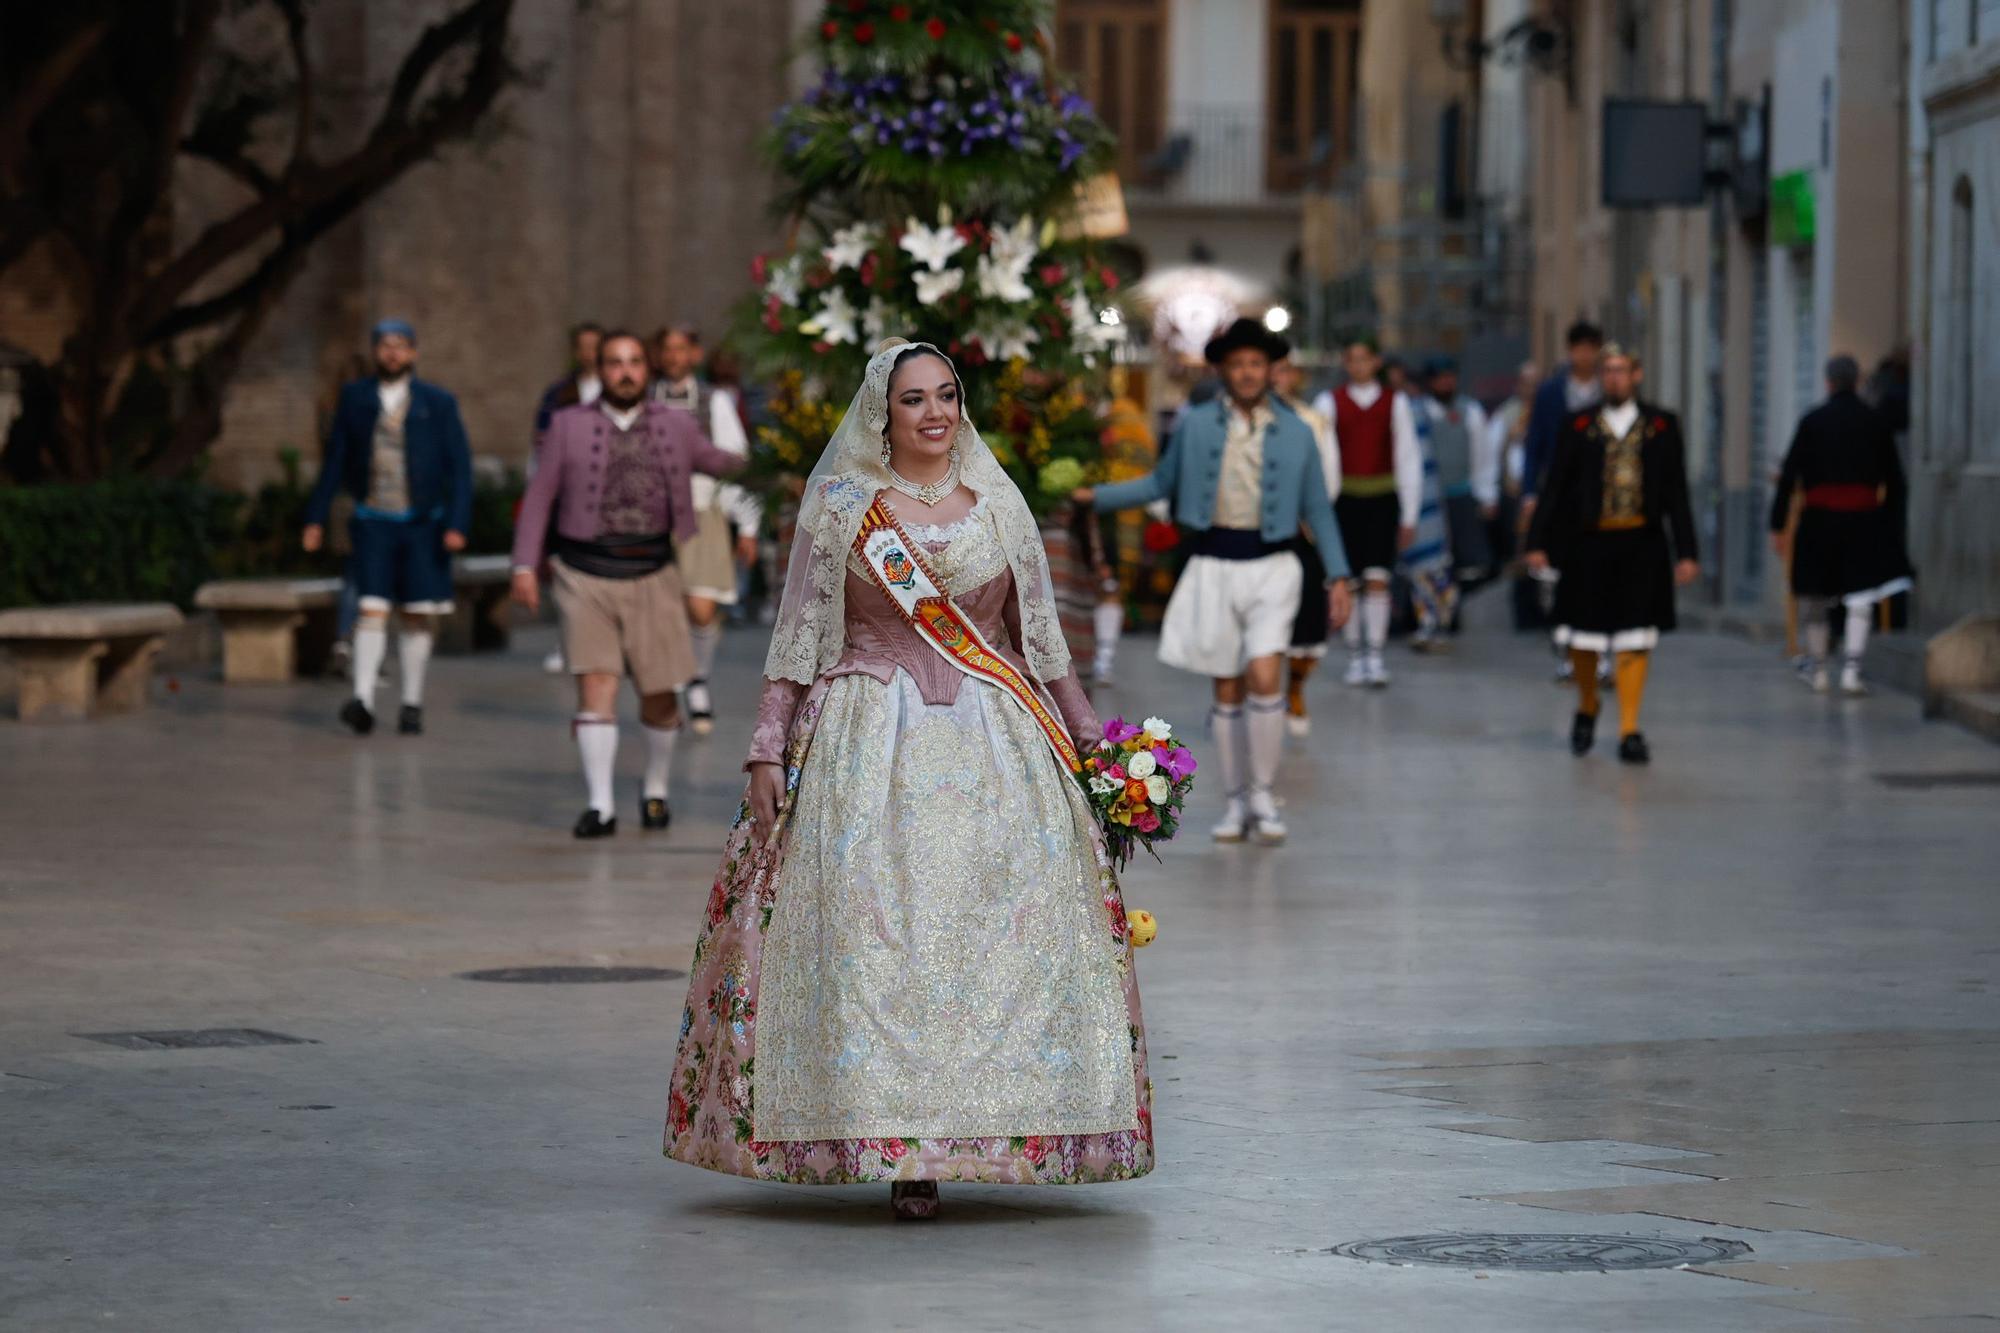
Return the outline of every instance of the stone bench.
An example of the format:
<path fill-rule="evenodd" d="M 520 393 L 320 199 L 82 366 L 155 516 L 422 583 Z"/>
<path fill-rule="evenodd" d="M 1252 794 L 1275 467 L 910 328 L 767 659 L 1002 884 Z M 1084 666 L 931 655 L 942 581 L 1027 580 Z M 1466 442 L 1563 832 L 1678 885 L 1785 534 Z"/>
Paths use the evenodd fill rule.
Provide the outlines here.
<path fill-rule="evenodd" d="M 459 556 L 454 559 L 454 610 L 439 626 L 437 649 L 444 653 L 501 651 L 508 647 L 511 623 L 508 599 L 511 585 L 511 558 L 507 554 Z"/>
<path fill-rule="evenodd" d="M 291 681 L 302 671 L 315 675 L 324 669 L 334 639 L 342 582 L 339 578 L 274 578 L 211 581 L 196 591 L 196 606 L 214 612 L 221 624 L 223 645 L 223 679 L 229 683 Z"/>
<path fill-rule="evenodd" d="M 0 611 L 0 643 L 14 655 L 19 675 L 18 712 L 22 722 L 74 720 L 142 708 L 147 700 L 147 683 L 166 636 L 183 625 L 181 613 L 170 604 L 82 603 Z"/>

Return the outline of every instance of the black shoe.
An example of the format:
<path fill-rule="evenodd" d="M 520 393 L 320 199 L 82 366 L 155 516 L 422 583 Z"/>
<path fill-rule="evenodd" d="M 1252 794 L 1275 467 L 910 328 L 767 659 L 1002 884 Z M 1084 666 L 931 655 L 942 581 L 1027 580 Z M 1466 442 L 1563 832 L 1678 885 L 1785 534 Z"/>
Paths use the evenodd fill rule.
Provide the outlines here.
<path fill-rule="evenodd" d="M 641 806 L 642 829 L 651 831 L 668 829 L 671 821 L 671 815 L 667 800 L 663 798 L 643 798 Z"/>
<path fill-rule="evenodd" d="M 579 818 L 573 829 L 573 836 L 579 839 L 592 839 L 611 836 L 616 833 L 616 817 L 604 818 L 593 808 L 587 808 Z"/>
<path fill-rule="evenodd" d="M 1596 721 L 1595 715 L 1579 712 L 1574 715 L 1570 739 L 1570 747 L 1573 754 L 1579 756 L 1587 754 L 1593 746 Z"/>
<path fill-rule="evenodd" d="M 373 714 L 359 698 L 350 698 L 343 706 L 339 714 L 339 720 L 348 726 L 355 734 L 365 736 L 372 732 L 375 720 Z"/>
<path fill-rule="evenodd" d="M 421 735 L 423 731 L 423 714 L 420 706 L 405 704 L 400 709 L 398 723 L 398 733 L 404 735 Z"/>
<path fill-rule="evenodd" d="M 1618 758 L 1623 762 L 1631 764 L 1646 764 L 1650 762 L 1650 750 L 1642 733 L 1634 732 L 1626 735 L 1621 739 L 1618 749 Z"/>

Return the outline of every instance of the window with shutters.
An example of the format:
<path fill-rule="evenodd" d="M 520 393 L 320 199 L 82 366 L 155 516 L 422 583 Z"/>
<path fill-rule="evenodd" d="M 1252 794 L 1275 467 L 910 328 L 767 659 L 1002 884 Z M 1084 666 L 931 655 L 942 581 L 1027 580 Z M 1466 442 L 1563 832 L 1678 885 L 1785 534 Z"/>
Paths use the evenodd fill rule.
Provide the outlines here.
<path fill-rule="evenodd" d="M 1055 33 L 1057 65 L 1094 104 L 1103 120 L 1118 138 L 1118 174 L 1129 183 L 1141 177 L 1143 164 L 1161 149 L 1165 112 L 1167 61 L 1166 0 L 1058 0 Z"/>
<path fill-rule="evenodd" d="M 1309 184 L 1329 182 L 1357 153 L 1358 68 L 1360 39 L 1360 0 L 1268 0 L 1270 20 L 1267 140 L 1267 183 L 1272 192 L 1294 192 Z"/>

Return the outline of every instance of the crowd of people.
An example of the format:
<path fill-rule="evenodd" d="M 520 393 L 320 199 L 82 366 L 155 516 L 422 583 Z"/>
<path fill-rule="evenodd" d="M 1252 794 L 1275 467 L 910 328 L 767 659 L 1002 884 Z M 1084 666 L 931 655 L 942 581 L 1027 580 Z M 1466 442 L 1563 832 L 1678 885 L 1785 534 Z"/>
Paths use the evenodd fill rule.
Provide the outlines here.
<path fill-rule="evenodd" d="M 1102 514 L 1146 505 L 1166 512 L 1183 535 L 1184 558 L 1161 624 L 1160 660 L 1212 679 L 1210 737 L 1225 801 L 1216 840 L 1282 843 L 1287 830 L 1273 793 L 1285 737 L 1310 734 L 1307 682 L 1338 634 L 1349 687 L 1388 688 L 1386 648 L 1400 609 L 1412 652 L 1444 652 L 1459 632 L 1462 597 L 1479 586 L 1512 584 L 1517 622 L 1548 627 L 1560 681 L 1576 689 L 1572 750 L 1591 751 L 1606 688 L 1618 699 L 1618 758 L 1641 765 L 1652 755 L 1640 718 L 1653 649 L 1676 622 L 1675 597 L 1701 570 L 1683 442 L 1675 414 L 1642 398 L 1643 362 L 1586 321 L 1568 329 L 1565 363 L 1545 380 L 1531 363 L 1491 414 L 1463 389 L 1451 358 L 1424 361 L 1414 381 L 1367 336 L 1340 349 L 1341 382 L 1312 396 L 1284 337 L 1242 318 L 1208 344 L 1212 381 L 1177 412 L 1156 460 L 1072 498 Z M 581 839 L 615 834 L 618 682 L 633 680 L 646 755 L 637 811 L 643 829 L 668 828 L 674 749 L 683 726 L 702 736 L 715 726 L 710 678 L 726 615 L 741 601 L 766 531 L 764 497 L 730 480 L 749 459 L 749 417 L 732 368 L 684 324 L 643 336 L 584 322 L 572 331 L 570 368 L 541 395 L 513 552 L 512 597 L 533 613 L 548 590 L 562 631 L 548 668 L 575 677 L 574 737 L 588 802 L 573 831 Z M 306 518 L 305 546 L 320 548 L 336 492 L 350 495 L 351 694 L 339 717 L 359 735 L 372 731 L 392 612 L 398 615 L 399 732 L 423 731 L 423 688 L 438 617 L 452 608 L 451 556 L 464 548 L 470 519 L 471 455 L 452 395 L 414 375 L 418 339 L 409 323 L 386 319 L 372 329 L 373 374 L 342 390 Z M 1878 604 L 1912 583 L 1900 535 L 1903 475 L 1887 423 L 1859 397 L 1855 362 L 1838 356 L 1827 364 L 1828 401 L 1802 420 L 1775 492 L 1770 526 L 1802 615 L 1801 676 L 1818 692 L 1832 690 L 1831 635 L 1840 621 L 1842 693 L 1865 694 L 1860 662 Z M 1125 612 L 1118 572 L 1101 558 L 1095 680 L 1107 682 Z"/>
<path fill-rule="evenodd" d="M 898 1218 L 935 1217 L 939 1182 L 1082 1183 L 1133 1178 L 1153 1168 L 1152 1095 L 1128 919 L 1106 831 L 1076 775 L 1150 793 L 1197 764 L 1161 718 L 1122 727 L 1130 771 L 1085 767 L 1106 732 L 1069 652 L 1040 523 L 965 413 L 964 383 L 942 349 L 891 339 L 880 348 L 800 496 L 745 766 L 748 785 L 704 913 L 670 1086 L 663 1150 L 673 1160 L 754 1179 L 810 1185 L 887 1181 Z M 1215 389 L 1182 409 L 1158 455 L 1070 496 L 1079 516 L 1165 506 L 1186 550 L 1158 637 L 1162 662 L 1209 679 L 1212 698 L 1202 764 L 1223 796 L 1215 841 L 1281 844 L 1289 833 L 1275 791 L 1286 738 L 1310 732 L 1304 685 L 1336 633 L 1345 640 L 1349 685 L 1380 690 L 1398 590 L 1408 597 L 1412 650 L 1436 653 L 1452 642 L 1465 589 L 1496 581 L 1517 554 L 1532 589 L 1552 588 L 1547 620 L 1577 694 L 1571 748 L 1593 749 L 1606 669 L 1617 696 L 1620 761 L 1650 761 L 1640 715 L 1652 654 L 1700 564 L 1682 437 L 1675 414 L 1642 398 L 1642 360 L 1584 323 L 1570 330 L 1568 365 L 1545 382 L 1523 366 L 1517 394 L 1488 417 L 1446 358 L 1427 362 L 1414 386 L 1368 337 L 1342 348 L 1343 382 L 1308 401 L 1284 337 L 1240 318 L 1206 344 Z M 547 589 L 561 623 L 558 668 L 575 679 L 572 731 L 587 796 L 576 838 L 615 834 L 620 681 L 632 680 L 645 747 L 639 824 L 665 830 L 678 733 L 714 726 L 710 677 L 723 620 L 761 546 L 763 503 L 732 481 L 749 460 L 747 416 L 686 326 L 647 337 L 586 324 L 575 329 L 570 370 L 543 395 L 512 548 L 512 598 L 533 613 Z M 358 734 L 371 730 L 391 612 L 400 614 L 401 732 L 421 732 L 424 669 L 469 527 L 470 452 L 452 395 L 415 377 L 417 331 L 388 319 L 373 329 L 374 374 L 342 391 L 303 540 L 320 547 L 336 491 L 352 497 L 353 691 L 339 715 Z M 1807 616 L 1808 683 L 1827 690 L 1830 616 L 1844 616 L 1842 688 L 1859 690 L 1859 654 L 1875 603 L 1910 584 L 1896 523 L 1903 481 L 1888 428 L 1857 398 L 1853 362 L 1828 363 L 1829 402 L 1806 417 L 1786 458 L 1771 522 Z M 1098 680 L 1115 655 L 1117 567 L 1100 561 Z M 1008 926 L 968 934 L 968 916 Z"/>

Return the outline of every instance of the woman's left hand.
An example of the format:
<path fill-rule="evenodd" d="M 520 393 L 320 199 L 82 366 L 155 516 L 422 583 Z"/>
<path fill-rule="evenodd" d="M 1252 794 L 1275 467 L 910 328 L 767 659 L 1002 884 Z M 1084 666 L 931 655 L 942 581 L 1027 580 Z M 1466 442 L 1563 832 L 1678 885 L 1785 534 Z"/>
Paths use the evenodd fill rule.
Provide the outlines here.
<path fill-rule="evenodd" d="M 1685 559 L 1678 562 L 1675 567 L 1675 577 L 1677 585 L 1682 586 L 1688 585 L 1695 581 L 1700 572 L 1698 562 Z"/>

